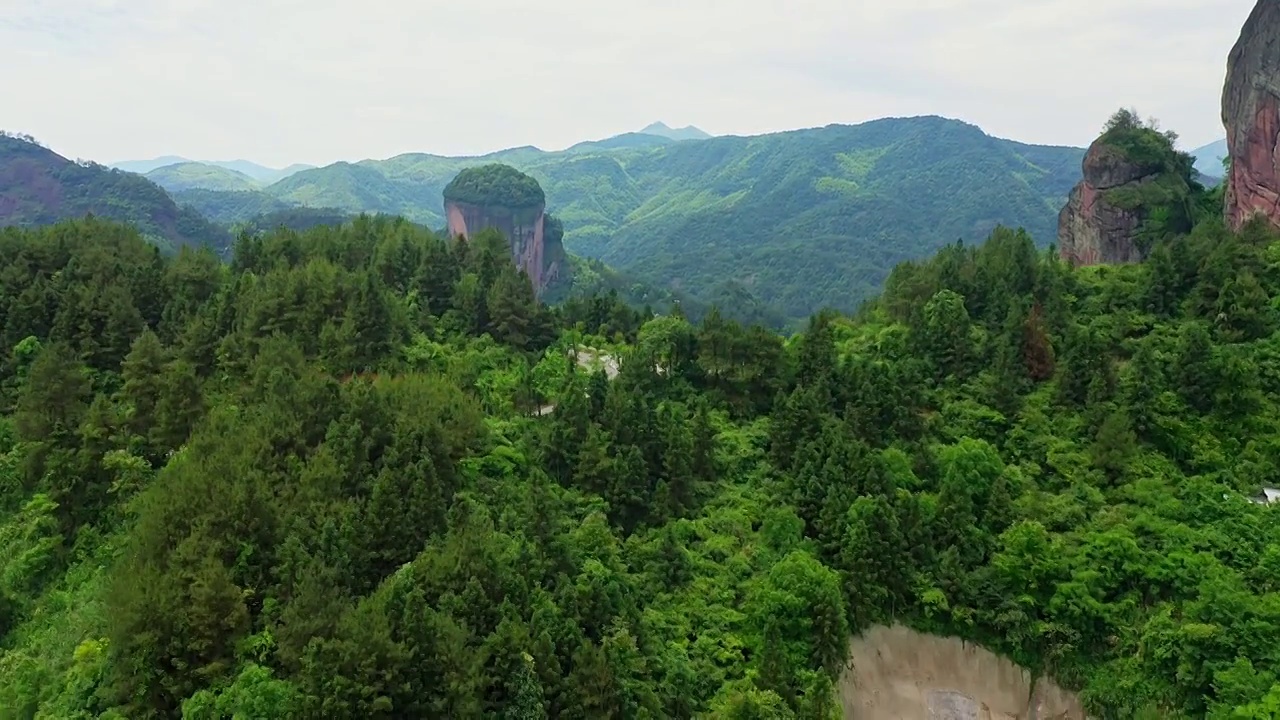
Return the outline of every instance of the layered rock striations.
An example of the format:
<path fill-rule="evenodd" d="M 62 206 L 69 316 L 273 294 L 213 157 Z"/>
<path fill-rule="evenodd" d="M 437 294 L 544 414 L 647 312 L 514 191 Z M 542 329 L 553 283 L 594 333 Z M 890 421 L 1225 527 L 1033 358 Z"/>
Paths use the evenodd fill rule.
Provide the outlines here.
<path fill-rule="evenodd" d="M 1074 187 L 1069 196 L 1068 202 L 1059 215 L 1058 245 L 1063 258 L 1078 265 L 1140 261 L 1141 254 L 1132 240 L 1141 221 L 1137 213 L 1114 206 L 1105 199 L 1104 192 L 1143 180 L 1140 169 L 1126 163 L 1116 150 L 1098 141 L 1088 149 L 1083 165 L 1084 179 Z"/>
<path fill-rule="evenodd" d="M 1161 132 L 1141 122 L 1133 111 L 1122 110 L 1112 117 L 1105 131 L 1089 148 L 1082 163 L 1083 178 L 1072 190 L 1059 216 L 1058 245 L 1062 258 L 1078 265 L 1139 262 L 1144 258 L 1152 241 L 1163 235 L 1188 230 L 1190 225 L 1188 199 L 1193 191 L 1193 158 L 1174 149 L 1175 134 Z"/>
<path fill-rule="evenodd" d="M 1257 214 L 1280 227 L 1280 0 L 1259 0 L 1243 27 L 1240 37 L 1230 53 L 1222 103 L 1222 119 L 1226 129 L 1230 167 L 1226 181 L 1225 216 L 1228 225 L 1237 229 Z"/>
<path fill-rule="evenodd" d="M 444 190 L 444 207 L 450 236 L 469 237 L 487 228 L 498 229 L 510 243 L 513 259 L 529 276 L 536 292 L 541 293 L 558 277 L 564 264 L 563 231 L 559 222 L 545 213 L 545 195 L 535 179 L 506 165 L 494 164 L 463 170 Z"/>

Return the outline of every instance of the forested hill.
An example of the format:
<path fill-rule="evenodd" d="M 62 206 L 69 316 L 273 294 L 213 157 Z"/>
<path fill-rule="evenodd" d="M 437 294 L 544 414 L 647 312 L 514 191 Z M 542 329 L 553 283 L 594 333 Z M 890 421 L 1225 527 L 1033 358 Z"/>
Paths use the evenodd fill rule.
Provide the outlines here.
<path fill-rule="evenodd" d="M 172 193 L 194 189 L 204 189 L 231 192 L 253 191 L 261 187 L 260 183 L 244 173 L 218 166 L 193 162 L 183 162 L 164 166 L 146 173 L 144 176 Z"/>
<path fill-rule="evenodd" d="M 169 249 L 184 245 L 208 245 L 222 249 L 230 245 L 230 236 L 225 230 L 214 225 L 193 209 L 178 206 L 162 188 L 140 176 L 90 163 L 72 162 L 29 139 L 0 132 L 0 225 L 38 226 L 91 214 L 133 224 L 159 246 Z"/>
<path fill-rule="evenodd" d="M 132 231 L 97 219 L 0 233 L 0 717 L 76 718 L 832 718 L 850 633 L 891 620 L 980 642 L 1076 690 L 1098 718 L 1268 718 L 1280 702 L 1280 511 L 1246 499 L 1280 480 L 1280 334 L 1280 238 L 1255 225 L 1234 236 L 1216 219 L 1202 220 L 1191 235 L 1161 239 L 1147 264 L 1073 270 L 1022 233 L 999 228 L 983 246 L 951 244 L 931 260 L 899 266 L 882 297 L 855 317 L 821 315 L 792 340 L 709 315 L 696 326 L 678 316 L 645 317 L 606 297 L 542 308 L 495 233 L 452 244 L 399 220 L 359 218 L 349 225 L 242 238 L 228 266 L 206 250 L 162 256 Z M 572 354 L 619 358 L 618 378 L 576 369 Z"/>
<path fill-rule="evenodd" d="M 924 257 L 957 238 L 978 243 L 997 224 L 1027 228 L 1035 238 L 1053 238 L 1057 213 L 1080 172 L 1082 149 L 1028 145 L 990 137 L 973 125 L 936 117 L 883 119 L 854 126 L 842 125 L 749 137 L 724 137 L 676 142 L 650 135 L 633 134 L 550 153 L 526 147 L 468 159 L 409 153 L 389 159 L 337 164 L 300 172 L 268 187 L 256 200 L 337 208 L 345 211 L 399 214 L 432 227 L 443 227 L 441 190 L 464 168 L 498 161 L 533 175 L 546 191 L 547 203 L 565 223 L 567 250 L 605 262 L 642 279 L 707 299 L 744 292 L 796 319 L 826 305 L 849 311 L 875 292 L 896 262 Z M 203 212 L 225 222 L 220 209 L 243 203 L 223 203 L 209 193 L 197 199 Z"/>

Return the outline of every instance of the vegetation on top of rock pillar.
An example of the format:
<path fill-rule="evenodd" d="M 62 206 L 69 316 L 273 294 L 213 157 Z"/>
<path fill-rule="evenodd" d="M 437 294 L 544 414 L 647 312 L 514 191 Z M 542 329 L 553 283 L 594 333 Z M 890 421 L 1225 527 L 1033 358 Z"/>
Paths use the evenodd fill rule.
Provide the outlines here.
<path fill-rule="evenodd" d="M 1174 173 L 1191 181 L 1194 159 L 1190 154 L 1176 150 L 1177 133 L 1171 130 L 1160 131 L 1158 120 L 1153 118 L 1143 121 L 1135 110 L 1122 108 L 1112 115 L 1106 123 L 1100 141 L 1121 151 L 1126 159 L 1151 173 L 1160 172 Z"/>
<path fill-rule="evenodd" d="M 1135 110 L 1122 108 L 1109 118 L 1097 143 L 1119 152 L 1123 160 L 1133 165 L 1135 180 L 1103 191 L 1106 201 L 1119 208 L 1138 212 L 1142 220 L 1134 240 L 1145 252 L 1161 239 L 1187 233 L 1206 211 L 1213 212 L 1213 202 L 1205 202 L 1211 195 L 1195 178 L 1193 156 L 1176 148 L 1178 136 L 1173 130 L 1160 130 L 1158 121 L 1153 118 L 1143 121 Z"/>
<path fill-rule="evenodd" d="M 492 207 L 529 208 L 545 205 L 545 194 L 538 182 L 534 178 L 507 165 L 494 163 L 463 170 L 444 188 L 444 200 Z"/>

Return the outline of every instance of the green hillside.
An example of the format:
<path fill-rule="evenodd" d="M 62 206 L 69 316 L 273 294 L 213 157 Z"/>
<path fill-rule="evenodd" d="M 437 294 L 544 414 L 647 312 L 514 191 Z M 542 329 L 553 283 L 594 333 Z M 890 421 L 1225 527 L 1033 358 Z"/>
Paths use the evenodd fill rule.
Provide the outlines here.
<path fill-rule="evenodd" d="M 678 143 L 640 134 L 549 153 L 525 147 L 470 159 L 417 154 L 304 171 L 266 189 L 269 194 L 291 203 L 398 214 L 433 227 L 442 227 L 442 189 L 464 168 L 501 161 L 534 176 L 545 190 L 548 204 L 565 223 L 568 250 L 599 259 L 646 280 L 699 296 L 727 280 L 791 317 L 802 317 L 824 304 L 848 310 L 877 289 L 894 263 L 926 255 L 956 238 L 977 242 L 998 223 L 1024 227 L 1044 243 L 1055 235 L 1056 214 L 1079 173 L 1082 149 L 1028 145 L 989 137 L 970 124 L 926 116 L 749 137 L 724 137 Z"/>
<path fill-rule="evenodd" d="M 186 190 L 199 189 L 230 192 L 257 190 L 260 186 L 258 181 L 243 173 L 229 169 L 197 162 L 184 162 L 158 168 L 147 173 L 146 177 L 172 193 Z"/>
<path fill-rule="evenodd" d="M 286 210 L 296 206 L 278 199 L 260 190 L 249 190 L 229 192 L 200 189 L 189 189 L 169 193 L 179 205 L 189 206 L 212 221 L 225 224 L 239 223 L 261 215 Z"/>
<path fill-rule="evenodd" d="M 307 164 L 294 164 L 284 168 L 270 168 L 245 160 L 218 161 L 200 160 L 192 160 L 179 156 L 168 155 L 148 160 L 129 160 L 112 163 L 111 167 L 140 174 L 146 174 L 163 167 L 178 164 L 196 164 L 208 167 L 225 169 L 240 175 L 246 176 L 254 181 L 255 187 L 273 183 L 297 172 L 315 167 Z M 200 184 L 194 187 L 205 187 Z"/>
<path fill-rule="evenodd" d="M 161 187 L 141 176 L 91 163 L 72 162 L 27 138 L 0 133 L 0 225 L 32 226 L 47 225 L 66 219 L 93 215 L 133 224 L 153 243 L 168 250 L 184 245 L 208 245 L 224 250 L 230 243 L 229 234 L 192 209 L 178 205 Z"/>
<path fill-rule="evenodd" d="M 441 193 L 444 186 L 463 165 L 458 165 L 437 183 L 426 184 L 403 180 L 370 163 L 355 164 L 343 162 L 321 168 L 304 170 L 269 186 L 265 191 L 287 204 L 317 207 L 330 207 L 354 213 L 363 212 L 397 215 L 434 227 L 443 226 L 443 204 Z M 429 197 L 425 194 L 435 192 Z"/>
<path fill-rule="evenodd" d="M 1271 719 L 1280 699 L 1280 508 L 1250 500 L 1280 479 L 1280 237 L 1259 224 L 1228 233 L 1213 207 L 1190 233 L 1162 238 L 1147 264 L 1073 269 L 1022 233 L 998 227 L 984 243 L 949 244 L 932 258 L 895 267 L 884 292 L 855 316 L 821 314 L 789 339 L 710 314 L 701 322 L 636 313 L 613 297 L 575 297 L 555 309 L 539 305 L 496 232 L 455 244 L 401 220 L 362 217 L 343 226 L 242 237 L 228 265 L 206 250 L 161 257 L 132 230 L 96 220 L 0 232 L 0 717 L 89 719 L 696 718 L 839 719 L 842 694 L 877 691 L 841 682 L 851 633 L 892 622 L 981 644 L 1077 692 L 1093 718 Z M 596 359 L 617 360 L 617 377 L 589 368 Z"/>

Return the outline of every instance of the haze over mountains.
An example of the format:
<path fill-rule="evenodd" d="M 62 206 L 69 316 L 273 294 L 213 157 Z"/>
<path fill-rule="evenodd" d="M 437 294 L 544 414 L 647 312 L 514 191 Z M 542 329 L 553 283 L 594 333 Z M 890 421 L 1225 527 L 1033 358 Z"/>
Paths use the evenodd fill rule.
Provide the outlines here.
<path fill-rule="evenodd" d="M 1228 148 L 1226 138 L 1210 143 L 1190 151 L 1195 161 L 1195 169 L 1204 174 L 1211 177 L 1221 177 L 1223 173 L 1223 160 L 1228 154 Z"/>
<path fill-rule="evenodd" d="M 671 128 L 659 120 L 638 131 L 643 134 L 655 135 L 679 141 L 688 140 L 699 140 L 708 139 L 713 136 L 692 125 L 677 129 Z"/>
<path fill-rule="evenodd" d="M 663 124 L 553 152 L 523 146 L 476 157 L 447 157 L 420 152 L 305 169 L 258 189 L 227 169 L 180 164 L 152 170 L 147 176 L 218 223 L 242 222 L 257 214 L 293 206 L 333 208 L 347 213 L 374 212 L 400 215 L 433 228 L 444 227 L 441 189 L 463 168 L 499 161 L 531 174 L 546 190 L 549 210 L 564 221 L 566 248 L 572 253 L 597 258 L 640 279 L 697 297 L 760 301 L 788 317 L 799 318 L 825 305 L 849 310 L 876 289 L 896 262 L 922 256 L 958 238 L 976 242 L 998 224 L 1027 228 L 1042 246 L 1052 241 L 1057 212 L 1079 172 L 1083 149 L 1029 145 L 991 137 L 971 124 L 939 117 L 888 118 L 855 126 L 837 125 L 748 137 L 712 137 L 692 126 L 675 130 Z"/>
<path fill-rule="evenodd" d="M 548 209 L 564 222 L 566 250 L 575 255 L 598 259 L 635 280 L 705 302 L 759 308 L 776 323 L 803 317 L 825 305 L 848 311 L 877 289 L 897 262 L 924 256 L 957 239 L 976 243 L 998 224 L 1025 228 L 1042 247 L 1054 241 L 1057 214 L 1080 171 L 1082 148 L 1030 145 L 992 137 L 963 121 L 925 116 L 740 137 L 714 137 L 693 126 L 675 129 L 659 121 L 637 131 L 550 151 L 525 146 L 469 158 L 417 153 L 314 167 L 269 168 L 244 160 L 199 163 L 174 156 L 115 164 L 119 168 L 143 172 L 193 218 L 199 215 L 225 228 L 299 219 L 307 225 L 368 212 L 399 215 L 432 228 L 444 228 L 441 189 L 463 169 L 496 161 L 532 174 L 546 190 Z M 1201 171 L 1215 180 L 1222 172 L 1216 144 L 1197 150 Z M 174 245 L 187 243 L 192 234 L 154 230 Z"/>
<path fill-rule="evenodd" d="M 110 167 L 141 174 L 146 174 L 158 169 L 179 164 L 196 164 L 217 167 L 247 176 L 257 183 L 265 185 L 275 182 L 297 172 L 314 167 L 306 164 L 294 164 L 284 168 L 271 168 L 245 160 L 215 161 L 192 160 L 178 156 L 169 155 L 147 160 L 129 160 L 112 163 Z"/>

